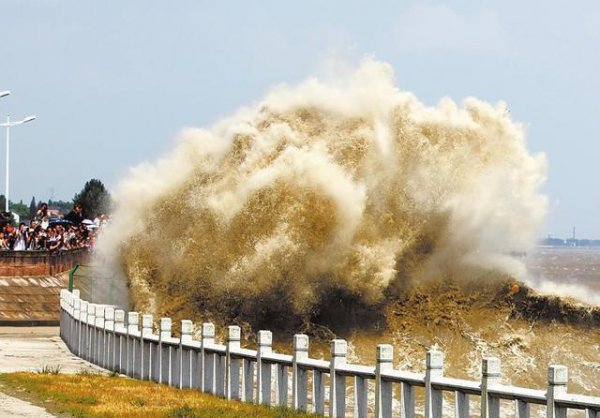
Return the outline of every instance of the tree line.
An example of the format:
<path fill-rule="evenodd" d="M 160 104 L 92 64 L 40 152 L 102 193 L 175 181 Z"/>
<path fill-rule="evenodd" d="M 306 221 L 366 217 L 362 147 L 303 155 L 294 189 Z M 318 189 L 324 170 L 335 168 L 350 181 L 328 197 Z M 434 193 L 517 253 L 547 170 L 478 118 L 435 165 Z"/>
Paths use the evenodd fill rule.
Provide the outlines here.
<path fill-rule="evenodd" d="M 79 204 L 82 206 L 84 217 L 93 219 L 100 214 L 105 214 L 110 212 L 111 202 L 111 198 L 110 194 L 100 179 L 92 179 L 87 181 L 79 193 L 75 194 L 72 200 L 68 201 L 51 199 L 46 202 L 49 207 L 58 207 L 65 213 L 71 210 L 74 204 Z M 28 205 L 22 201 L 16 202 L 10 201 L 10 211 L 17 214 L 23 219 L 29 219 L 33 218 L 40 205 L 43 201 L 41 200 L 37 201 L 34 195 Z M 3 193 L 0 197 L 0 208 L 4 209 L 6 200 Z"/>

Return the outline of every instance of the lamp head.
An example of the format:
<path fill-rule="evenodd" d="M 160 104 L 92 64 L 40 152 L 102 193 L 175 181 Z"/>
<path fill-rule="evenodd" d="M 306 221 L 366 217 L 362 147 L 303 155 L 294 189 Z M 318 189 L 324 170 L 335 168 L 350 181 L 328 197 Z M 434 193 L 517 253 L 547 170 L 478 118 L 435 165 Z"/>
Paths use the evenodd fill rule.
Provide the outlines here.
<path fill-rule="evenodd" d="M 30 122 L 36 119 L 36 116 L 35 115 L 32 115 L 28 116 L 24 119 L 23 119 L 22 123 L 25 123 Z"/>
<path fill-rule="evenodd" d="M 8 96 L 11 94 L 10 91 L 6 90 L 8 91 L 0 91 L 0 98 Z"/>

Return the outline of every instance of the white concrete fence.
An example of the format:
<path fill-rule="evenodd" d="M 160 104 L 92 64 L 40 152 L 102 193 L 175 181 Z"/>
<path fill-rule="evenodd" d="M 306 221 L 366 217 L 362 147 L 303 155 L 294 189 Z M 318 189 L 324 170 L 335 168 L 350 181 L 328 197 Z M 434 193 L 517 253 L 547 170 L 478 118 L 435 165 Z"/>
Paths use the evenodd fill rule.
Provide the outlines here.
<path fill-rule="evenodd" d="M 215 326 L 211 323 L 202 323 L 200 342 L 193 339 L 193 323 L 188 320 L 181 320 L 181 338 L 172 338 L 170 318 L 160 318 L 158 333 L 154 334 L 153 317 L 80 300 L 78 291 L 62 290 L 60 328 L 62 339 L 74 354 L 99 366 L 135 378 L 152 381 L 180 388 L 192 388 L 226 398 L 268 405 L 277 405 L 334 417 L 352 416 L 386 418 L 391 416 L 438 418 L 444 416 L 465 418 L 476 415 L 487 418 L 505 416 L 530 417 L 532 405 L 540 415 L 550 418 L 566 418 L 568 411 L 578 410 L 587 418 L 600 418 L 600 398 L 567 393 L 567 367 L 556 365 L 548 367 L 548 385 L 546 390 L 537 390 L 500 384 L 500 360 L 492 357 L 483 358 L 481 381 L 471 381 L 443 376 L 443 353 L 433 349 L 426 354 L 426 373 L 419 374 L 393 369 L 393 347 L 385 343 L 377 346 L 375 367 L 347 363 L 347 342 L 338 338 L 331 342 L 331 361 L 312 359 L 308 356 L 309 338 L 305 335 L 294 335 L 292 355 L 272 352 L 272 335 L 270 331 L 258 331 L 258 350 L 240 348 L 241 333 L 239 326 L 228 326 L 226 344 L 218 344 L 215 340 Z"/>

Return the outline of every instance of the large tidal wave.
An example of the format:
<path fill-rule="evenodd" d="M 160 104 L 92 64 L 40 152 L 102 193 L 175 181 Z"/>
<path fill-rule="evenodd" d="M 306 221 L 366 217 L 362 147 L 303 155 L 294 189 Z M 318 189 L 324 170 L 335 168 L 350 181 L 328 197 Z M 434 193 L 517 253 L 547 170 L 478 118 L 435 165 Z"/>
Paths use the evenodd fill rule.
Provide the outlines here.
<path fill-rule="evenodd" d="M 529 251 L 535 243 L 545 213 L 546 199 L 540 191 L 545 179 L 545 158 L 528 152 L 522 126 L 514 121 L 504 103 L 493 105 L 470 97 L 459 105 L 447 98 L 432 106 L 425 105 L 412 94 L 397 88 L 389 64 L 366 59 L 352 74 L 329 81 L 310 79 L 298 85 L 275 87 L 261 102 L 243 109 L 209 129 L 184 129 L 175 148 L 161 160 L 136 167 L 117 189 L 114 200 L 118 203 L 111 223 L 99 242 L 99 253 L 121 268 L 128 279 L 131 302 L 136 309 L 160 315 L 199 317 L 203 315 L 248 323 L 253 326 L 315 320 L 334 304 L 360 306 L 367 310 L 430 280 L 456 282 L 462 278 L 523 277 L 526 271 L 516 254 Z"/>

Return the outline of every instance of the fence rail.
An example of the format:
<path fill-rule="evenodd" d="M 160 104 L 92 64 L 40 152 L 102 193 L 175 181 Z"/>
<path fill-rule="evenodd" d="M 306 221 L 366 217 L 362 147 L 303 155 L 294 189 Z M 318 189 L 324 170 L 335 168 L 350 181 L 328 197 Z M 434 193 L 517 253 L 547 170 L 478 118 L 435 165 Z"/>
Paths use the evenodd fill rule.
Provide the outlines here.
<path fill-rule="evenodd" d="M 331 342 L 331 359 L 327 361 L 308 358 L 309 339 L 307 335 L 294 335 L 292 356 L 273 352 L 271 331 L 259 331 L 257 350 L 240 348 L 241 332 L 239 326 L 228 326 L 226 344 L 215 342 L 215 326 L 211 323 L 202 323 L 200 341 L 193 340 L 193 322 L 182 319 L 180 339 L 171 337 L 172 322 L 170 318 L 161 318 L 155 334 L 152 315 L 142 315 L 105 305 L 92 304 L 79 298 L 79 290 L 61 291 L 60 336 L 74 354 L 104 368 L 122 373 L 134 378 L 153 381 L 180 388 L 193 388 L 227 398 L 268 405 L 277 405 L 334 417 L 346 416 L 387 418 L 392 416 L 438 418 L 444 416 L 467 418 L 478 412 L 480 417 L 493 418 L 503 416 L 530 417 L 530 405 L 545 405 L 547 418 L 566 418 L 569 410 L 582 410 L 586 418 L 600 418 L 600 398 L 567 393 L 568 372 L 565 366 L 554 365 L 548 366 L 548 385 L 546 390 L 536 390 L 500 384 L 500 360 L 493 357 L 483 358 L 481 381 L 470 381 L 443 376 L 444 354 L 434 348 L 426 353 L 426 373 L 418 374 L 393 369 L 393 346 L 386 344 L 377 345 L 375 366 L 347 364 L 347 342 L 338 338 Z M 423 403 L 415 393 L 418 389 L 424 392 Z M 501 401 L 512 401 L 513 405 L 501 408 Z"/>

